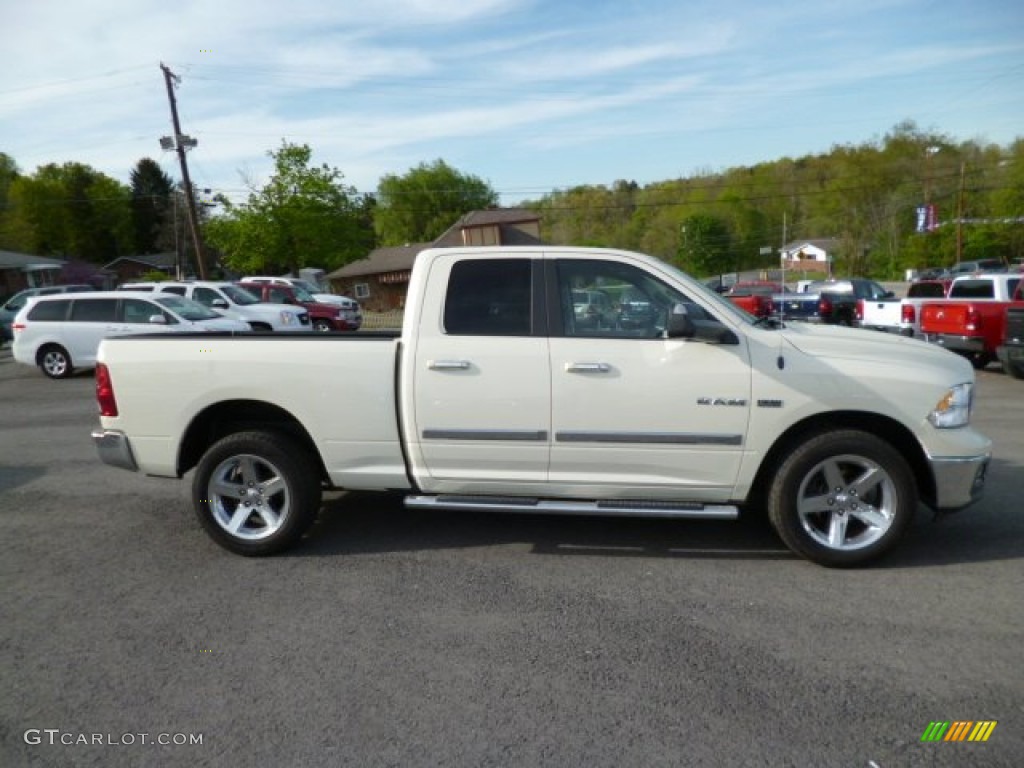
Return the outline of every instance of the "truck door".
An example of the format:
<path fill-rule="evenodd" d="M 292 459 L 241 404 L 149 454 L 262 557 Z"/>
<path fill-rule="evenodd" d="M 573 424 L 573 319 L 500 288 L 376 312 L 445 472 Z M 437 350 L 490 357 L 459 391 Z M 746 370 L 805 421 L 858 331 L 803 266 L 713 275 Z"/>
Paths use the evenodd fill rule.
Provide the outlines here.
<path fill-rule="evenodd" d="M 548 345 L 543 300 L 543 272 L 541 255 L 518 254 L 512 258 L 475 257 L 466 253 L 440 256 L 431 265 L 412 355 L 402 357 L 414 370 L 402 372 L 403 380 L 413 386 L 411 414 L 406 408 L 404 430 L 414 473 L 423 490 L 439 492 L 509 492 L 510 484 L 525 493 L 537 493 L 546 479 L 550 446 L 550 378 Z"/>
<path fill-rule="evenodd" d="M 547 270 L 553 317 L 550 342 L 552 383 L 552 450 L 549 477 L 551 484 L 576 487 L 582 497 L 681 498 L 697 501 L 726 501 L 735 482 L 744 448 L 750 411 L 751 375 L 746 340 L 728 330 L 713 314 L 643 266 L 610 260 L 565 256 L 551 259 Z M 668 312 L 681 303 L 695 324 L 712 333 L 724 332 L 725 343 L 663 338 Z M 603 292 L 609 299 L 615 314 L 595 317 L 579 299 L 591 291 Z"/>

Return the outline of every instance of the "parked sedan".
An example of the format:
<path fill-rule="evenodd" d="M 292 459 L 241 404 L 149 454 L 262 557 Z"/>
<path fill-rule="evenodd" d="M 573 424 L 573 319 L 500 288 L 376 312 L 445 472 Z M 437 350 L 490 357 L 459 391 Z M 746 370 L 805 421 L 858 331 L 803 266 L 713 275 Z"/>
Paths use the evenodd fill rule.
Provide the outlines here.
<path fill-rule="evenodd" d="M 50 378 L 68 377 L 76 367 L 89 368 L 94 366 L 100 342 L 108 336 L 154 333 L 174 333 L 216 331 L 250 332 L 248 323 L 227 318 L 194 301 L 172 294 L 150 294 L 143 292 L 114 291 L 33 298 L 16 316 L 12 326 L 14 335 L 13 356 L 17 362 L 37 366 Z"/>

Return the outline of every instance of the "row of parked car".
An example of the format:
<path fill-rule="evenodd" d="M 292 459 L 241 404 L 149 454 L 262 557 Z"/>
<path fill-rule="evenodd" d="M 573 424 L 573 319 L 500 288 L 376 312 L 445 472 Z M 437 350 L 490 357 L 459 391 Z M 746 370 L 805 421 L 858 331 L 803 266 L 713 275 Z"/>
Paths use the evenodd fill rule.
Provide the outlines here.
<path fill-rule="evenodd" d="M 291 278 L 255 277 L 236 282 L 176 281 L 126 283 L 115 291 L 97 291 L 87 285 L 36 288 L 16 294 L 0 308 L 4 337 L 13 341 L 13 356 L 17 362 L 38 366 L 47 377 L 64 378 L 78 368 L 94 366 L 100 341 L 107 336 L 149 333 L 284 331 L 352 331 L 360 329 L 363 317 L 358 303 L 346 297 L 320 293 Z"/>
<path fill-rule="evenodd" d="M 906 297 L 898 297 L 873 281 L 865 279 L 830 280 L 812 283 L 802 292 L 788 292 L 780 285 L 768 282 L 738 283 L 724 295 L 755 316 L 782 321 L 794 320 L 859 327 L 894 333 L 938 344 L 969 359 L 976 368 L 983 368 L 998 358 L 1007 373 L 1015 378 L 1024 378 L 1024 273 L 1004 270 L 992 273 L 968 273 L 957 277 L 916 281 L 909 286 Z"/>

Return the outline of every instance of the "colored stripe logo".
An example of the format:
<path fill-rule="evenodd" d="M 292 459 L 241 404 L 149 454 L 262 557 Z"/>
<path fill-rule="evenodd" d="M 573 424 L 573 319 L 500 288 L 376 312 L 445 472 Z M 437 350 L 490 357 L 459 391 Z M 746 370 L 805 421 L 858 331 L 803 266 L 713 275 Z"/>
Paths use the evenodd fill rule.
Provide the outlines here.
<path fill-rule="evenodd" d="M 937 742 L 941 741 L 954 742 L 968 741 L 973 742 L 984 742 L 988 740 L 997 724 L 997 721 L 931 721 L 921 737 L 921 742 Z"/>

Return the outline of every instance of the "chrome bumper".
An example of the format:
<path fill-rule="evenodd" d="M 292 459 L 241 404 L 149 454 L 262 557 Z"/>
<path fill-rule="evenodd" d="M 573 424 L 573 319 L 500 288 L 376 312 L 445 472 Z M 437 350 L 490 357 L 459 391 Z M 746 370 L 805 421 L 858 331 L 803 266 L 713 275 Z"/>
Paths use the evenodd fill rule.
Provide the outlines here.
<path fill-rule="evenodd" d="M 991 453 L 972 457 L 930 457 L 929 461 L 935 482 L 936 494 L 934 507 L 936 511 L 955 511 L 971 504 L 979 499 L 982 495 Z"/>
<path fill-rule="evenodd" d="M 122 431 L 99 429 L 93 431 L 91 435 L 100 457 L 103 462 L 112 466 L 133 471 L 138 471 L 138 467 L 134 459 L 127 436 Z"/>
<path fill-rule="evenodd" d="M 926 334 L 925 337 L 927 341 L 941 346 L 950 351 L 961 353 L 976 354 L 984 353 L 985 349 L 985 342 L 983 338 L 979 337 L 963 336 L 948 334 Z"/>

